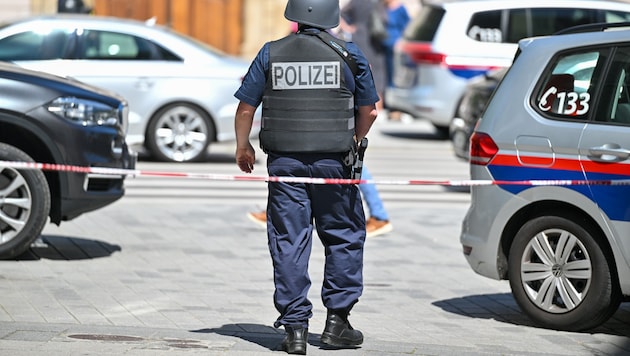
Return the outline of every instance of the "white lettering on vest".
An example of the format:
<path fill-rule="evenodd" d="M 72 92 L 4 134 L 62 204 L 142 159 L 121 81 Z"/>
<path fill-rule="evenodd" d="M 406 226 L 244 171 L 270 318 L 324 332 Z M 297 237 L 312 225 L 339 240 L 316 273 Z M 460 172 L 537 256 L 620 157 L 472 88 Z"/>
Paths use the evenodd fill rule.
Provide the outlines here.
<path fill-rule="evenodd" d="M 341 87 L 340 72 L 340 62 L 281 62 L 272 64 L 272 89 L 277 90 L 306 89 L 332 89 Z"/>

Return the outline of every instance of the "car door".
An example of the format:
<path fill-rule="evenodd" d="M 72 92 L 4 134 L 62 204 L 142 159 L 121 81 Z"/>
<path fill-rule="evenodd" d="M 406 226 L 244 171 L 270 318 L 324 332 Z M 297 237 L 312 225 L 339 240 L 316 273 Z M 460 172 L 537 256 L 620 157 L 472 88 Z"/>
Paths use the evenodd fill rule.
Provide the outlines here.
<path fill-rule="evenodd" d="M 163 54 L 164 50 L 145 38 L 122 32 L 99 30 L 84 30 L 79 33 L 78 39 L 76 60 L 66 61 L 57 69 L 69 74 L 78 79 L 113 91 L 120 94 L 128 100 L 131 111 L 145 118 L 151 114 L 162 99 L 156 95 L 155 90 L 161 82 L 179 74 L 175 67 L 182 65 L 181 60 L 172 54 L 166 58 Z"/>
<path fill-rule="evenodd" d="M 614 184 L 625 179 L 630 179 L 630 47 L 618 47 L 611 52 L 609 68 L 601 80 L 592 83 L 597 86 L 601 95 L 596 107 L 591 107 L 594 111 L 591 123 L 587 126 L 579 143 L 580 160 L 587 179 L 596 182 L 589 186 L 596 202 L 602 211 L 612 223 L 612 228 L 616 235 L 626 238 L 618 242 L 624 246 L 625 255 L 630 257 L 630 189 L 630 185 Z"/>

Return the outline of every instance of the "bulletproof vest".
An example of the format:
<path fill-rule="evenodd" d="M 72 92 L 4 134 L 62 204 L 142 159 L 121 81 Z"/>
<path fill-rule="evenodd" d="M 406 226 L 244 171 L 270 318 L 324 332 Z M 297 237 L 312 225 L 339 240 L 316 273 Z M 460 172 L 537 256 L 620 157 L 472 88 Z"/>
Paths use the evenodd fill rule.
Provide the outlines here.
<path fill-rule="evenodd" d="M 354 94 L 347 88 L 344 73 L 345 63 L 339 55 L 316 36 L 305 34 L 295 34 L 269 44 L 270 64 L 262 104 L 262 122 L 259 136 L 261 147 L 265 152 L 349 152 L 354 144 Z"/>

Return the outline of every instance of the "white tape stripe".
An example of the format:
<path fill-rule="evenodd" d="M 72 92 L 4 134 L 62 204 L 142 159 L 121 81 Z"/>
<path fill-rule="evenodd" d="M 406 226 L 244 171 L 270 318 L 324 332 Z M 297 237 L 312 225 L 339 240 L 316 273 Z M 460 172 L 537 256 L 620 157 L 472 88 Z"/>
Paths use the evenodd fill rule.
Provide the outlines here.
<path fill-rule="evenodd" d="M 389 185 L 429 185 L 452 186 L 476 186 L 499 185 L 564 186 L 573 185 L 630 185 L 630 179 L 604 180 L 526 180 L 515 181 L 495 180 L 373 180 L 362 180 L 327 178 L 295 177 L 277 177 L 246 175 L 227 175 L 203 173 L 193 173 L 166 171 L 147 171 L 101 167 L 89 167 L 43 163 L 11 161 L 0 161 L 0 167 L 28 170 L 37 170 L 100 174 L 105 175 L 121 175 L 137 177 L 142 176 L 198 179 L 228 181 L 250 181 L 296 183 L 305 184 L 366 184 Z"/>

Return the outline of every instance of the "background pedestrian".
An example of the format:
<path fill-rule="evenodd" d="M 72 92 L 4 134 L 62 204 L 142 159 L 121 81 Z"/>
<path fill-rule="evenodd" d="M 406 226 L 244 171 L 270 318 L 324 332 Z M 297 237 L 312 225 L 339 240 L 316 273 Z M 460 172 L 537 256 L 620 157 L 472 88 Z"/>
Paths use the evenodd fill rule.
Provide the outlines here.
<path fill-rule="evenodd" d="M 369 22 L 372 11 L 379 5 L 378 0 L 374 1 L 370 0 L 350 0 L 341 10 L 341 19 L 339 29 L 342 33 L 346 35 L 346 39 L 350 40 L 356 44 L 364 54 L 370 65 L 372 72 L 373 78 L 378 95 L 382 99 L 386 85 L 386 74 L 384 50 L 382 42 L 374 39 L 370 34 L 369 29 Z M 383 105 L 383 100 L 380 100 L 377 104 L 377 110 L 382 113 Z M 387 16 L 384 12 L 382 16 Z"/>
<path fill-rule="evenodd" d="M 385 61 L 387 87 L 391 87 L 394 86 L 394 49 L 397 42 L 402 36 L 405 29 L 410 21 L 410 17 L 406 7 L 400 0 L 382 0 L 386 7 L 386 28 L 387 36 L 383 42 Z M 388 110 L 388 118 L 391 120 L 400 120 L 401 113 L 397 111 L 393 112 Z M 386 108 L 388 103 L 383 103 Z"/>

